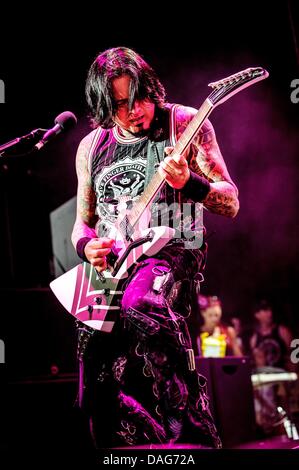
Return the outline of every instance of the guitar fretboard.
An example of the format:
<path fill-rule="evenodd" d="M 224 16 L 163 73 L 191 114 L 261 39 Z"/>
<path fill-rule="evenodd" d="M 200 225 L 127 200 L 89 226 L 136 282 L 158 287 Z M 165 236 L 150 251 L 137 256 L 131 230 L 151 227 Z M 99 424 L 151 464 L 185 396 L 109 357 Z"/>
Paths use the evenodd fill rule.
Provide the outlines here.
<path fill-rule="evenodd" d="M 181 155 L 188 147 L 202 125 L 204 121 L 211 112 L 213 108 L 213 105 L 208 98 L 207 98 L 181 135 L 175 146 L 171 155 Z M 135 204 L 135 205 L 127 216 L 125 223 L 126 227 L 128 222 L 132 228 L 136 224 L 143 213 L 154 198 L 159 190 L 162 188 L 165 183 L 164 177 L 158 172 L 156 172 L 145 189 L 143 193 Z"/>

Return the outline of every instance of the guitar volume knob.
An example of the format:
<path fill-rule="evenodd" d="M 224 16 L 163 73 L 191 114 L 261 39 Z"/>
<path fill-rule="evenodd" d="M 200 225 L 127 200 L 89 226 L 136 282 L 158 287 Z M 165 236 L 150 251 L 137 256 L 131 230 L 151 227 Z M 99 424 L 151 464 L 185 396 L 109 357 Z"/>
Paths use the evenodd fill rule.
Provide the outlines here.
<path fill-rule="evenodd" d="M 104 288 L 106 289 L 102 289 L 98 292 L 102 295 L 105 295 L 106 297 L 110 295 L 110 289 L 108 288 Z"/>
<path fill-rule="evenodd" d="M 89 318 L 91 321 L 93 312 L 93 307 L 92 305 L 88 305 L 87 309 L 89 314 Z"/>

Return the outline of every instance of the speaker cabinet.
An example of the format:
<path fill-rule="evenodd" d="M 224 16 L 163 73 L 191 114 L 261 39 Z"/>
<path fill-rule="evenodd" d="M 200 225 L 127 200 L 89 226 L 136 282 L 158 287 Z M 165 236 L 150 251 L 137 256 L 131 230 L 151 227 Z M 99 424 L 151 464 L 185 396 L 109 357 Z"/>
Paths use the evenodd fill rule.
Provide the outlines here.
<path fill-rule="evenodd" d="M 211 410 L 224 447 L 229 448 L 242 443 L 254 440 L 255 436 L 255 421 L 253 391 L 251 380 L 251 369 L 249 358 L 243 357 L 208 358 L 196 357 L 196 369 L 208 379 L 208 391 L 210 396 Z"/>
<path fill-rule="evenodd" d="M 78 379 L 76 374 L 62 374 L 56 377 L 36 377 L 31 380 L 24 380 L 17 382 L 12 382 L 8 385 L 10 410 L 6 430 L 6 438 L 12 449 L 16 449 L 16 455 L 11 456 L 11 461 L 16 457 L 21 460 L 20 468 L 29 464 L 32 469 L 32 464 L 38 463 L 38 468 L 42 468 L 44 462 L 51 463 L 51 467 L 56 468 L 58 462 L 67 463 L 67 468 L 79 468 L 78 464 L 84 464 L 81 468 L 96 468 L 88 464 L 93 457 L 93 446 L 89 432 L 88 419 L 76 405 L 76 401 L 78 386 Z"/>
<path fill-rule="evenodd" d="M 71 236 L 73 227 L 76 217 L 76 206 L 77 198 L 75 196 L 59 207 L 50 213 L 50 219 L 52 242 L 53 258 L 55 277 L 59 276 L 65 272 L 71 269 L 78 264 L 82 263 L 82 260 L 78 257 L 74 248 L 71 242 Z"/>

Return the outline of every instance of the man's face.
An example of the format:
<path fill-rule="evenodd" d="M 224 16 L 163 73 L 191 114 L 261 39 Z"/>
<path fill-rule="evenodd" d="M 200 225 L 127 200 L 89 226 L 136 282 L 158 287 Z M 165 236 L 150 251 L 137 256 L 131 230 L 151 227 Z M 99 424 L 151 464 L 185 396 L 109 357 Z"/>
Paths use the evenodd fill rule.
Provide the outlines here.
<path fill-rule="evenodd" d="M 133 134 L 141 135 L 149 130 L 152 121 L 154 117 L 155 104 L 147 99 L 140 101 L 136 100 L 133 104 L 133 108 L 129 112 L 128 104 L 129 94 L 130 78 L 127 74 L 112 80 L 112 87 L 114 100 L 116 104 L 116 113 L 114 117 L 114 122 L 124 129 Z"/>

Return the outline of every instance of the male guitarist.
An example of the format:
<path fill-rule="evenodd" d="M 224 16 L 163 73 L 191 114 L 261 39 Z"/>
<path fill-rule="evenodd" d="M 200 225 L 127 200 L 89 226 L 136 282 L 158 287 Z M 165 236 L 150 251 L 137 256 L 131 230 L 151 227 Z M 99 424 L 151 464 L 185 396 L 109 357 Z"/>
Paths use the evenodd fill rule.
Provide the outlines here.
<path fill-rule="evenodd" d="M 122 288 L 123 292 L 120 315 L 111 333 L 97 331 L 79 322 L 79 342 L 80 378 L 79 403 L 90 419 L 92 435 L 97 448 L 156 443 L 182 442 L 199 444 L 205 447 L 220 447 L 220 442 L 209 409 L 205 379 L 196 372 L 189 334 L 184 317 L 188 315 L 193 281 L 204 268 L 207 245 L 204 240 L 204 230 L 201 220 L 203 206 L 214 213 L 234 218 L 239 208 L 237 189 L 229 174 L 218 146 L 212 124 L 206 120 L 182 155 L 171 151 L 197 111 L 192 108 L 166 103 L 164 88 L 151 67 L 135 51 L 122 47 L 107 50 L 98 56 L 90 67 L 86 85 L 86 94 L 95 127 L 80 143 L 76 159 L 78 181 L 77 216 L 72 235 L 72 242 L 79 256 L 102 273 L 114 263 L 117 256 L 115 236 L 107 227 L 115 225 L 126 210 L 132 209 L 150 182 L 156 170 L 165 182 L 151 200 L 152 219 L 158 221 L 165 216 L 169 207 L 168 219 L 176 234 L 151 256 L 142 256 L 130 267 Z"/>

